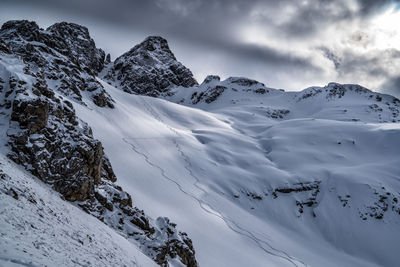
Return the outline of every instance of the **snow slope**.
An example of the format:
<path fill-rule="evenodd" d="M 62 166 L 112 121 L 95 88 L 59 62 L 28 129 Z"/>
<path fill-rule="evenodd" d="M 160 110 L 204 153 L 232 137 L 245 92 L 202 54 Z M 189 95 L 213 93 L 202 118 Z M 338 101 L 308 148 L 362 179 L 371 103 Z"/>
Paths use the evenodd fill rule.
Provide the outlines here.
<path fill-rule="evenodd" d="M 393 97 L 383 95 L 380 101 L 375 100 L 377 94 L 357 88 L 346 88 L 345 96 L 334 90 L 335 84 L 329 85 L 325 91 L 319 88 L 310 88 L 298 93 L 286 93 L 272 88 L 263 93 L 234 90 L 226 85 L 231 94 L 218 96 L 208 103 L 202 100 L 195 104 L 188 99 L 199 87 L 179 91 L 170 100 L 194 107 L 187 107 L 159 99 L 127 94 L 103 82 L 105 89 L 115 101 L 115 110 L 104 110 L 87 101 L 87 107 L 74 103 L 77 114 L 93 128 L 94 134 L 103 144 L 121 184 L 132 196 L 139 207 L 145 209 L 150 216 L 167 216 L 192 238 L 199 264 L 204 266 L 392 266 L 397 264 L 397 242 L 400 237 L 400 178 L 400 151 L 400 123 L 381 123 L 398 118 L 390 108 L 395 109 L 397 104 Z M 369 107 L 377 102 L 378 108 L 383 104 L 382 111 L 371 111 Z"/>
<path fill-rule="evenodd" d="M 94 217 L 84 212 L 70 203 L 61 199 L 59 194 L 4 156 L 0 154 L 0 241 L 0 266 L 111 266 L 157 266 L 153 261 L 139 251 L 137 247 L 128 241 L 113 230 Z"/>

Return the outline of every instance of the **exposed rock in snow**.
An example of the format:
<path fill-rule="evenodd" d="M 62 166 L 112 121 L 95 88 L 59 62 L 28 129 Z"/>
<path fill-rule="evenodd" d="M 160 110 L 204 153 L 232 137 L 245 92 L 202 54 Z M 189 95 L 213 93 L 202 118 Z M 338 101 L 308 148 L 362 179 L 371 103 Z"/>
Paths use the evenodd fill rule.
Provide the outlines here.
<path fill-rule="evenodd" d="M 58 23 L 49 27 L 47 30 L 40 29 L 36 23 L 25 20 L 9 21 L 3 24 L 0 30 L 0 37 L 8 46 L 12 52 L 21 57 L 26 64 L 24 72 L 34 76 L 39 73 L 47 82 L 51 84 L 51 88 L 65 96 L 70 97 L 79 101 L 83 101 L 84 95 L 88 95 L 88 98 L 97 105 L 103 107 L 107 106 L 113 108 L 113 102 L 110 96 L 105 92 L 103 87 L 96 79 L 95 75 L 103 68 L 104 62 L 104 51 L 97 49 L 86 28 L 72 23 Z"/>
<path fill-rule="evenodd" d="M 208 75 L 205 79 L 199 86 L 192 87 L 187 90 L 177 89 L 171 94 L 164 98 L 171 100 L 180 99 L 179 103 L 195 104 L 193 105 L 204 103 L 209 104 L 214 102 L 224 94 L 228 96 L 223 98 L 225 99 L 230 98 L 231 103 L 236 104 L 236 99 L 230 97 L 235 95 L 235 93 L 251 96 L 251 95 L 264 94 L 270 93 L 270 90 L 275 91 L 279 90 L 267 88 L 264 84 L 254 80 L 242 77 L 231 77 L 223 81 L 220 81 L 220 77 L 215 75 Z M 185 96 L 191 91 L 190 97 Z"/>
<path fill-rule="evenodd" d="M 167 267 L 170 261 L 178 260 L 185 266 L 196 267 L 197 263 L 195 256 L 195 252 L 191 240 L 186 233 L 178 231 L 175 224 L 165 217 L 158 217 L 155 222 L 145 214 L 144 211 L 132 206 L 132 199 L 130 195 L 121 189 L 122 188 L 107 180 L 102 180 L 100 184 L 94 188 L 94 196 L 87 200 L 77 204 L 84 210 L 93 215 L 134 243 L 147 255 L 157 262 L 159 265 Z"/>
<path fill-rule="evenodd" d="M 190 87 L 198 84 L 193 77 L 192 72 L 178 61 L 170 50 L 167 42 L 164 38 L 156 36 L 152 36 L 147 38 L 141 43 L 132 48 L 131 50 L 117 58 L 113 63 L 111 67 L 104 77 L 107 81 L 129 93 L 135 93 L 143 95 L 154 96 L 167 95 L 171 94 L 170 89 L 175 86 Z"/>
<path fill-rule="evenodd" d="M 366 88 L 356 84 L 348 84 L 330 83 L 323 87 L 310 87 L 298 92 L 287 92 L 267 87 L 262 83 L 250 79 L 239 77 L 231 77 L 225 80 L 220 81 L 219 77 L 210 75 L 206 78 L 202 84 L 184 89 L 178 87 L 174 89 L 172 94 L 168 96 L 163 97 L 167 100 L 186 105 L 208 110 L 220 110 L 229 107 L 237 106 L 237 108 L 252 106 L 253 112 L 258 114 L 262 114 L 268 118 L 279 120 L 308 117 L 325 118 L 332 118 L 333 115 L 338 120 L 349 121 L 388 122 L 396 122 L 400 121 L 400 100 L 395 97 L 389 95 L 373 92 Z"/>
<path fill-rule="evenodd" d="M 6 100 L 12 103 L 8 133 L 10 150 L 9 157 L 17 163 L 22 165 L 40 179 L 53 185 L 54 189 L 63 194 L 66 199 L 71 201 L 84 200 L 93 194 L 94 185 L 100 183 L 102 173 L 108 173 L 101 168 L 107 161 L 103 156 L 103 150 L 100 142 L 94 139 L 88 126 L 77 118 L 71 103 L 59 96 L 55 95 L 53 91 L 49 89 L 45 80 L 38 77 L 32 77 L 33 85 L 21 79 L 14 73 L 9 76 L 8 84 L 5 88 L 8 93 Z"/>
<path fill-rule="evenodd" d="M 80 265 L 91 266 L 156 266 L 155 262 L 143 254 L 138 248 L 113 230 L 92 216 L 84 213 L 83 211 L 60 198 L 59 194 L 12 162 L 0 154 L 0 240 L 0 266 L 76 266 Z"/>
<path fill-rule="evenodd" d="M 105 57 L 105 53 L 102 49 L 96 48 L 94 40 L 90 37 L 88 29 L 86 27 L 72 23 L 62 22 L 60 23 L 56 23 L 49 27 L 47 30 L 64 41 L 66 43 L 61 47 L 66 50 L 65 53 L 70 57 L 87 72 L 96 74 L 102 70 L 104 66 Z"/>

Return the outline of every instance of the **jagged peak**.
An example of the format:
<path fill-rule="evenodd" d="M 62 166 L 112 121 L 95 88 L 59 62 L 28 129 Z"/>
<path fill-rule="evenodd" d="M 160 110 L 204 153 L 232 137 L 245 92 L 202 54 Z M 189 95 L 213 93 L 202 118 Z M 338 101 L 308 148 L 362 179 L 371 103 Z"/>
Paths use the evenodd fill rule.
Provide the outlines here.
<path fill-rule="evenodd" d="M 166 56 L 171 59 L 176 60 L 175 56 L 170 49 L 168 43 L 168 41 L 164 38 L 160 36 L 150 36 L 140 43 L 136 45 L 125 54 L 121 56 L 128 55 L 130 55 L 140 53 L 145 53 L 152 52 L 152 53 L 154 57 L 155 52 L 164 56 Z"/>
<path fill-rule="evenodd" d="M 65 22 L 55 23 L 46 30 L 39 28 L 36 22 L 25 20 L 13 20 L 3 24 L 0 30 L 0 51 L 3 53 L 14 54 L 21 57 L 27 65 L 25 72 L 30 74 L 30 69 L 34 69 L 39 68 L 43 74 L 45 79 L 52 80 L 53 88 L 65 96 L 71 97 L 78 101 L 82 101 L 82 91 L 87 91 L 95 104 L 99 106 L 106 106 L 113 107 L 112 100 L 95 77 L 104 67 L 105 54 L 103 50 L 96 47 L 94 40 L 90 36 L 87 28 L 74 23 L 69 23 Z"/>
<path fill-rule="evenodd" d="M 129 93 L 135 93 L 153 96 L 166 95 L 172 94 L 170 88 L 174 86 L 190 87 L 198 84 L 194 78 L 192 72 L 176 59 L 169 47 L 167 40 L 159 36 L 148 36 L 145 40 L 117 58 L 104 78 L 118 87 Z"/>
<path fill-rule="evenodd" d="M 12 20 L 5 22 L 2 26 L 0 30 L 0 35 L 5 38 L 16 38 L 15 34 L 16 34 L 20 37 L 29 41 L 37 41 L 40 29 L 36 22 L 32 21 L 24 20 Z"/>
<path fill-rule="evenodd" d="M 65 22 L 59 22 L 61 23 L 56 23 L 47 28 L 47 31 L 63 39 L 68 45 L 74 57 L 78 59 L 83 64 L 96 73 L 100 72 L 104 66 L 105 52 L 101 49 L 96 47 L 94 40 L 90 36 L 88 28 L 84 26 L 75 23 Z"/>
<path fill-rule="evenodd" d="M 243 86 L 247 86 L 258 85 L 265 86 L 264 84 L 252 79 L 244 77 L 229 77 L 226 81 L 230 83 L 234 83 Z"/>
<path fill-rule="evenodd" d="M 351 90 L 355 90 L 357 89 L 362 90 L 366 90 L 371 91 L 365 87 L 358 84 L 343 84 L 336 82 L 330 82 L 324 87 L 326 88 L 341 87 L 345 88 L 349 88 Z"/>
<path fill-rule="evenodd" d="M 143 42 L 153 43 L 158 44 L 167 44 L 168 46 L 168 41 L 164 38 L 160 36 L 148 36 L 148 38 L 147 36 Z"/>
<path fill-rule="evenodd" d="M 81 34 L 86 39 L 92 40 L 91 39 L 88 28 L 84 26 L 75 23 L 67 22 L 60 22 L 54 24 L 47 28 L 47 31 L 53 32 L 58 34 L 62 36 L 69 36 L 76 37 L 80 36 L 77 34 Z"/>
<path fill-rule="evenodd" d="M 10 29 L 17 29 L 21 27 L 26 27 L 39 30 L 39 27 L 35 21 L 23 20 L 9 20 L 2 25 L 1 30 Z"/>
<path fill-rule="evenodd" d="M 220 77 L 217 75 L 208 75 L 204 80 L 202 84 L 207 84 L 213 82 L 213 81 L 220 82 Z"/>
<path fill-rule="evenodd" d="M 164 38 L 160 36 L 149 36 L 141 43 L 139 45 L 150 51 L 156 50 L 157 48 L 159 49 L 166 50 L 166 49 L 170 51 L 168 43 L 168 41 Z"/>

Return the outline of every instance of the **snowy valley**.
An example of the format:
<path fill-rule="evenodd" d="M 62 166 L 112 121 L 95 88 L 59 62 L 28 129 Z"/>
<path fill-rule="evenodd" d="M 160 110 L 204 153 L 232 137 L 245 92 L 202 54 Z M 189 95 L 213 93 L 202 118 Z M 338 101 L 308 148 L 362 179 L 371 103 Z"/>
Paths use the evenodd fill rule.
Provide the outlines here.
<path fill-rule="evenodd" d="M 306 266 L 396 266 L 400 225 L 400 100 L 392 96 L 371 91 L 359 85 L 331 83 L 323 87 L 312 87 L 296 92 L 270 88 L 257 81 L 241 77 L 231 77 L 225 80 L 211 74 L 199 85 L 190 71 L 177 60 L 162 37 L 150 37 L 113 61 L 94 43 L 85 27 L 70 23 L 58 23 L 43 31 L 32 21 L 10 21 L 2 26 L 0 33 L 0 200 L 0 266 L 50 266 L 58 264 L 65 266 Z"/>

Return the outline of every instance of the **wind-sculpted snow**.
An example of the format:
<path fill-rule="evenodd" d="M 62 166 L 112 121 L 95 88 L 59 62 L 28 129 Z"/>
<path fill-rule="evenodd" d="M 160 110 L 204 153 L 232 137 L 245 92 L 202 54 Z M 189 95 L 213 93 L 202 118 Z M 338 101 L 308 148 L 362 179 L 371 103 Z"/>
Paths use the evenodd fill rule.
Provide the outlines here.
<path fill-rule="evenodd" d="M 145 39 L 142 43 L 135 46 L 131 50 L 117 58 L 111 65 L 105 76 L 105 80 L 124 90 L 125 92 L 151 96 L 170 95 L 170 89 L 175 86 L 190 87 L 198 84 L 193 77 L 193 73 L 179 62 L 169 48 L 167 41 L 163 37 L 152 36 Z"/>
<path fill-rule="evenodd" d="M 398 152 L 397 148 L 400 143 L 398 123 L 375 123 L 379 120 L 368 113 L 353 111 L 363 122 L 348 120 L 328 111 L 330 103 L 351 97 L 360 101 L 362 105 L 379 102 L 354 90 L 346 90 L 345 95 L 338 99 L 324 97 L 328 109 L 317 112 L 310 102 L 303 106 L 302 101 L 311 101 L 312 97 L 298 101 L 303 93 L 289 93 L 242 81 L 243 90 L 237 105 L 228 101 L 228 96 L 238 96 L 224 93 L 211 103 L 185 104 L 202 109 L 177 105 L 164 100 L 127 94 L 106 84 L 106 89 L 116 101 L 116 109 L 106 114 L 77 105 L 77 113 L 92 125 L 95 136 L 102 141 L 118 176 L 128 191 L 137 196 L 150 213 L 169 212 L 169 217 L 184 228 L 192 238 L 199 264 L 209 266 L 242 266 L 246 264 L 257 266 L 267 263 L 272 266 L 392 266 L 396 261 L 396 240 L 400 237 L 397 229 L 400 219 L 398 199 L 400 190 Z M 282 118 L 272 116 L 272 110 L 288 110 L 292 103 L 300 105 L 282 114 Z M 138 167 L 145 180 L 132 178 L 129 173 Z M 266 89 L 264 94 L 257 93 L 252 89 Z M 379 95 L 383 99 L 394 100 L 391 96 Z M 320 119 L 321 113 L 332 119 Z M 217 78 L 210 79 L 211 83 L 219 83 Z M 287 103 L 286 95 L 290 95 L 292 102 Z M 192 88 L 184 94 L 190 96 Z M 179 99 L 179 87 L 175 96 Z M 306 118 L 314 114 L 317 118 Z M 150 196 L 142 192 L 152 192 Z"/>

